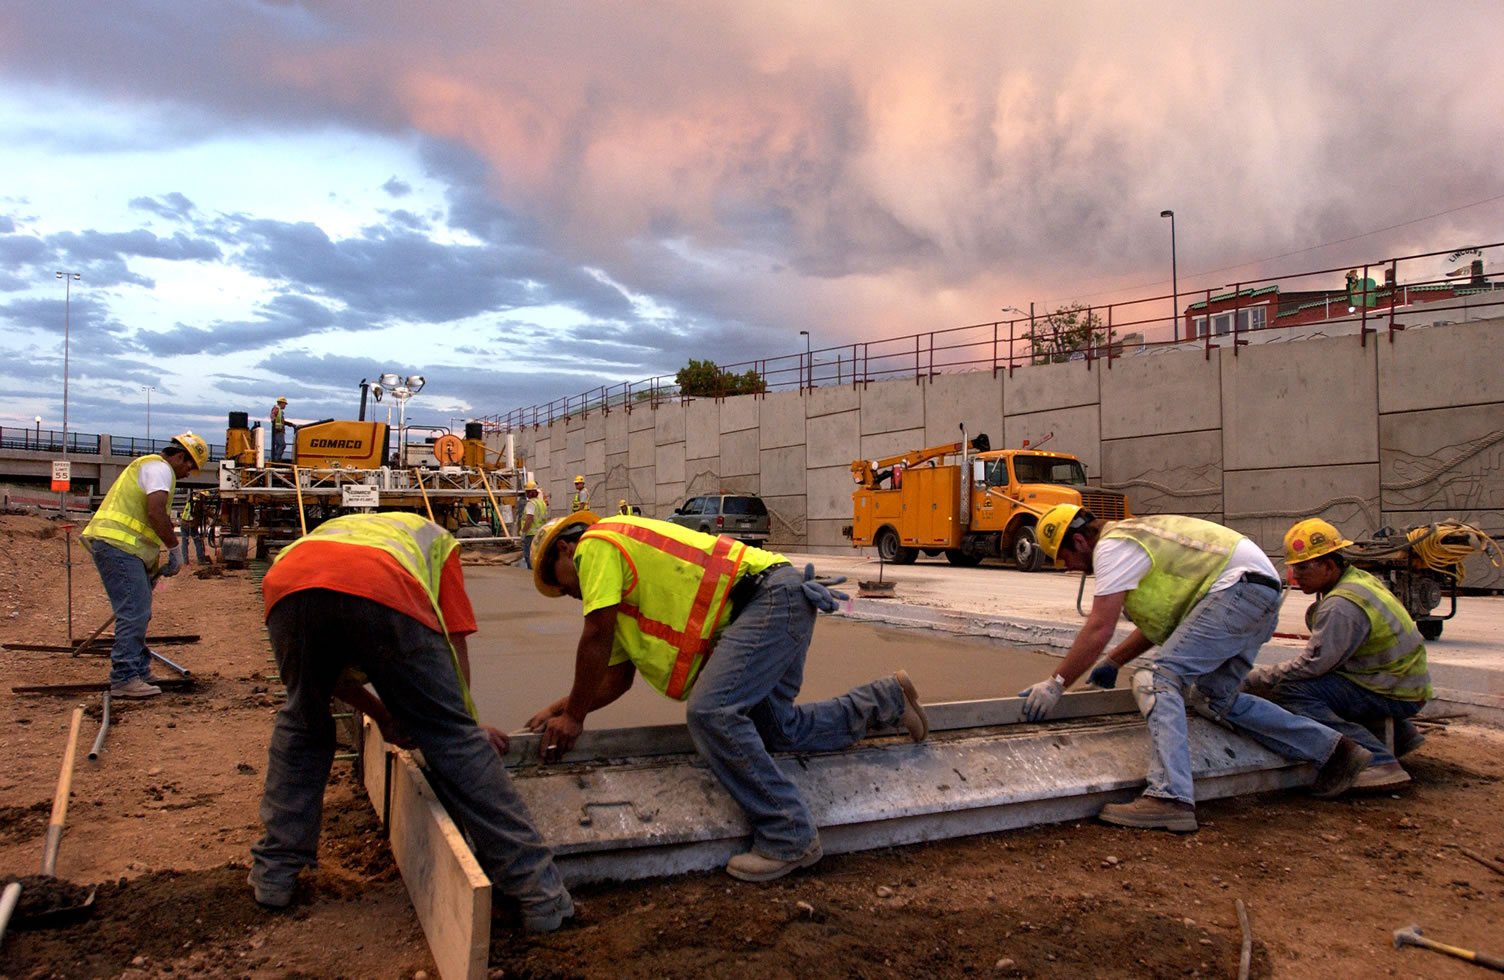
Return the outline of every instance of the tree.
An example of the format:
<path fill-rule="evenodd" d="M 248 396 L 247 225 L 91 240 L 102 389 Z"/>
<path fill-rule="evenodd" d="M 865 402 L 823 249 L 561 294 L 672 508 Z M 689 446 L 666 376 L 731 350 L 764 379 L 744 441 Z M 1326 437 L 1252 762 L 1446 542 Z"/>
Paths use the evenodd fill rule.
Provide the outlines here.
<path fill-rule="evenodd" d="M 766 383 L 755 370 L 750 369 L 742 374 L 728 373 L 709 360 L 690 359 L 687 366 L 676 372 L 675 379 L 683 395 L 695 397 L 719 397 L 743 394 L 756 394 L 766 391 Z"/>
<path fill-rule="evenodd" d="M 1056 363 L 1070 360 L 1076 353 L 1105 346 L 1107 339 L 1107 331 L 1100 317 L 1081 303 L 1060 307 L 1037 322 L 1030 337 L 1031 353 L 1034 363 Z"/>

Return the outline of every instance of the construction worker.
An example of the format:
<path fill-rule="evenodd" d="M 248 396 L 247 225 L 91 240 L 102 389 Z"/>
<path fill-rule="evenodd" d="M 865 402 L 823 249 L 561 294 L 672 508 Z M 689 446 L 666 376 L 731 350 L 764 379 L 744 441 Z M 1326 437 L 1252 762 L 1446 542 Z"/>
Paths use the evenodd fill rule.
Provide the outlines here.
<path fill-rule="evenodd" d="M 197 472 L 209 461 L 208 443 L 189 431 L 174 437 L 161 451 L 134 459 L 115 481 L 81 535 L 92 556 L 115 615 L 110 677 L 112 697 L 147 698 L 161 694 L 161 688 L 150 681 L 150 654 L 144 642 L 151 613 L 153 584 L 158 575 L 176 576 L 182 565 L 169 508 L 177 479 Z M 163 548 L 167 553 L 166 566 L 161 565 Z"/>
<path fill-rule="evenodd" d="M 534 480 L 528 480 L 525 485 L 525 494 L 526 500 L 523 511 L 521 526 L 521 534 L 523 539 L 522 556 L 526 568 L 532 569 L 531 547 L 534 536 L 547 519 L 547 507 Z"/>
<path fill-rule="evenodd" d="M 1411 779 L 1396 758 L 1418 746 L 1423 737 L 1407 719 L 1416 714 L 1432 694 L 1424 642 L 1406 609 L 1377 577 L 1348 564 L 1341 550 L 1352 545 L 1331 523 L 1314 517 L 1294 524 L 1285 536 L 1286 562 L 1299 589 L 1318 598 L 1305 611 L 1310 637 L 1302 654 L 1277 664 L 1255 666 L 1244 681 L 1244 691 L 1269 699 L 1302 716 L 1312 718 L 1352 738 L 1372 753 L 1374 762 L 1357 777 L 1356 789 L 1400 786 Z M 1395 744 L 1393 752 L 1372 729 L 1382 727 L 1385 719 L 1395 719 Z"/>
<path fill-rule="evenodd" d="M 253 866 L 248 878 L 258 902 L 271 908 L 290 905 L 300 869 L 315 866 L 323 796 L 335 750 L 335 727 L 329 711 L 333 695 L 371 716 L 391 744 L 421 750 L 429 777 L 464 830 L 492 884 L 521 902 L 523 926 L 531 932 L 552 931 L 573 914 L 572 899 L 501 762 L 509 740 L 503 732 L 478 724 L 471 695 L 467 637 L 478 628 L 464 585 L 456 538 L 437 525 L 413 514 L 391 512 L 348 515 L 329 520 L 282 550 L 263 580 L 267 626 L 287 699 L 275 719 L 260 814 L 266 833 L 252 848 Z"/>
<path fill-rule="evenodd" d="M 1259 650 L 1275 631 L 1282 588 L 1272 563 L 1251 540 L 1221 525 L 1194 518 L 1165 515 L 1106 522 L 1075 504 L 1052 506 L 1039 520 L 1034 533 L 1044 554 L 1070 570 L 1096 573 L 1095 592 L 1090 614 L 1056 674 L 1022 692 L 1026 719 L 1040 721 L 1056 706 L 1064 690 L 1092 665 L 1111 639 L 1122 612 L 1136 627 L 1091 675 L 1093 685 L 1115 687 L 1117 669 L 1158 645 L 1159 653 L 1135 672 L 1131 688 L 1148 725 L 1151 747 L 1146 792 L 1134 802 L 1104 806 L 1099 819 L 1122 826 L 1188 832 L 1196 830 L 1193 783 L 1185 711 L 1187 693 L 1194 687 L 1199 710 L 1283 755 L 1320 766 L 1313 789 L 1317 797 L 1330 798 L 1347 789 L 1373 758 L 1359 743 L 1324 725 L 1237 690 Z"/>
<path fill-rule="evenodd" d="M 584 475 L 577 475 L 574 480 L 574 492 L 571 504 L 571 513 L 577 513 L 588 509 L 588 496 Z"/>
<path fill-rule="evenodd" d="M 619 516 L 631 516 L 631 510 L 626 499 L 619 499 Z"/>
<path fill-rule="evenodd" d="M 188 549 L 190 539 L 194 542 L 198 563 L 202 564 L 207 561 L 204 538 L 205 510 L 207 498 L 207 491 L 189 491 L 180 514 L 182 565 L 190 564 Z"/>
<path fill-rule="evenodd" d="M 288 401 L 286 397 L 279 397 L 270 414 L 270 419 L 272 435 L 272 444 L 270 460 L 274 462 L 281 462 L 285 444 L 285 429 L 290 426 L 296 430 L 296 425 L 287 422 L 285 412 Z"/>
<path fill-rule="evenodd" d="M 641 516 L 600 519 L 588 510 L 549 521 L 533 542 L 534 584 L 543 595 L 583 598 L 584 625 L 577 649 L 572 690 L 526 722 L 529 730 L 542 733 L 542 758 L 552 763 L 573 747 L 588 714 L 613 702 L 628 690 L 638 672 L 657 691 L 686 704 L 686 721 L 695 746 L 723 786 L 746 813 L 754 831 L 750 851 L 732 857 L 725 868 L 733 877 L 750 881 L 771 880 L 818 861 L 823 853 L 813 818 L 794 785 L 775 763 L 770 752 L 829 751 L 845 748 L 873 729 L 902 726 L 916 743 L 927 737 L 928 720 L 905 671 L 858 687 L 837 698 L 796 705 L 817 608 L 829 612 L 843 596 L 815 579 L 810 565 L 802 577 L 781 555 Z"/>

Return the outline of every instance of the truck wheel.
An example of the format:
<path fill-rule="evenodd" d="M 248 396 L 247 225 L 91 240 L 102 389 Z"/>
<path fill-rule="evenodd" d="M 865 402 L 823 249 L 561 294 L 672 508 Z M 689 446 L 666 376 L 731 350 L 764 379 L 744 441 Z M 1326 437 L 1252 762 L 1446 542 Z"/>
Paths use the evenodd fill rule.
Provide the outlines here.
<path fill-rule="evenodd" d="M 897 563 L 899 552 L 903 550 L 900 546 L 897 534 L 890 528 L 884 528 L 878 535 L 875 541 L 876 549 L 881 560 L 890 563 Z"/>
<path fill-rule="evenodd" d="M 945 551 L 945 557 L 951 565 L 962 567 L 973 567 L 980 564 L 982 560 L 981 556 L 967 553 L 959 549 L 950 549 Z"/>
<path fill-rule="evenodd" d="M 900 565 L 910 565 L 914 563 L 918 556 L 918 549 L 910 547 L 899 547 L 893 563 Z"/>
<path fill-rule="evenodd" d="M 1032 572 L 1038 571 L 1044 565 L 1044 556 L 1038 545 L 1033 526 L 1028 526 L 1020 529 L 1013 539 L 1012 548 L 1012 556 L 1018 568 L 1023 571 Z"/>
<path fill-rule="evenodd" d="M 1444 622 L 1436 619 L 1426 619 L 1417 621 L 1417 629 L 1425 640 L 1435 640 L 1439 638 L 1443 631 Z"/>

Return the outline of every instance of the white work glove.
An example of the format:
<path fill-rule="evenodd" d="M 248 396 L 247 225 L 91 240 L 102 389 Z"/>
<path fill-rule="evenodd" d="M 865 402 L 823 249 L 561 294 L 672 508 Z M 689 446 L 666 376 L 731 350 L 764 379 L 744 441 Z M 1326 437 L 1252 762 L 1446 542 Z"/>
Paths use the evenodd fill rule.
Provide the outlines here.
<path fill-rule="evenodd" d="M 1053 711 L 1064 692 L 1064 678 L 1057 674 L 1045 681 L 1039 682 L 1020 692 L 1018 696 L 1027 698 L 1023 708 L 1023 714 L 1026 720 L 1033 722 L 1041 721 Z"/>
<path fill-rule="evenodd" d="M 182 560 L 178 548 L 172 548 L 167 551 L 168 558 L 166 566 L 161 573 L 166 577 L 173 577 L 182 569 Z"/>
<path fill-rule="evenodd" d="M 806 599 L 819 610 L 828 613 L 834 612 L 838 607 L 838 601 L 849 600 L 849 594 L 829 588 L 847 581 L 844 576 L 816 579 L 813 563 L 811 563 L 806 565 L 802 586 Z"/>

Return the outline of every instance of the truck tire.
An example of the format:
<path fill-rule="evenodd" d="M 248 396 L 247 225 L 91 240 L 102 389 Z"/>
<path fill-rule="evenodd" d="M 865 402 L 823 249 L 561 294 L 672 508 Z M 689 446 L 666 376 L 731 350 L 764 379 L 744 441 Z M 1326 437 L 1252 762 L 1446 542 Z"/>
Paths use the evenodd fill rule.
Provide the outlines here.
<path fill-rule="evenodd" d="M 959 567 L 974 567 L 980 564 L 982 557 L 974 554 L 969 554 L 959 549 L 949 549 L 944 552 L 946 558 L 951 565 Z"/>
<path fill-rule="evenodd" d="M 1020 570 L 1033 573 L 1043 567 L 1045 557 L 1039 547 L 1033 526 L 1027 526 L 1020 529 L 1016 534 L 1011 545 L 1011 553 L 1015 563 Z"/>
<path fill-rule="evenodd" d="M 900 545 L 898 535 L 890 528 L 883 528 L 878 534 L 874 543 L 880 559 L 885 562 L 897 564 L 899 552 L 903 550 Z"/>
<path fill-rule="evenodd" d="M 1444 622 L 1436 619 L 1423 619 L 1416 622 L 1417 629 L 1425 640 L 1435 640 L 1439 638 L 1443 631 Z"/>

